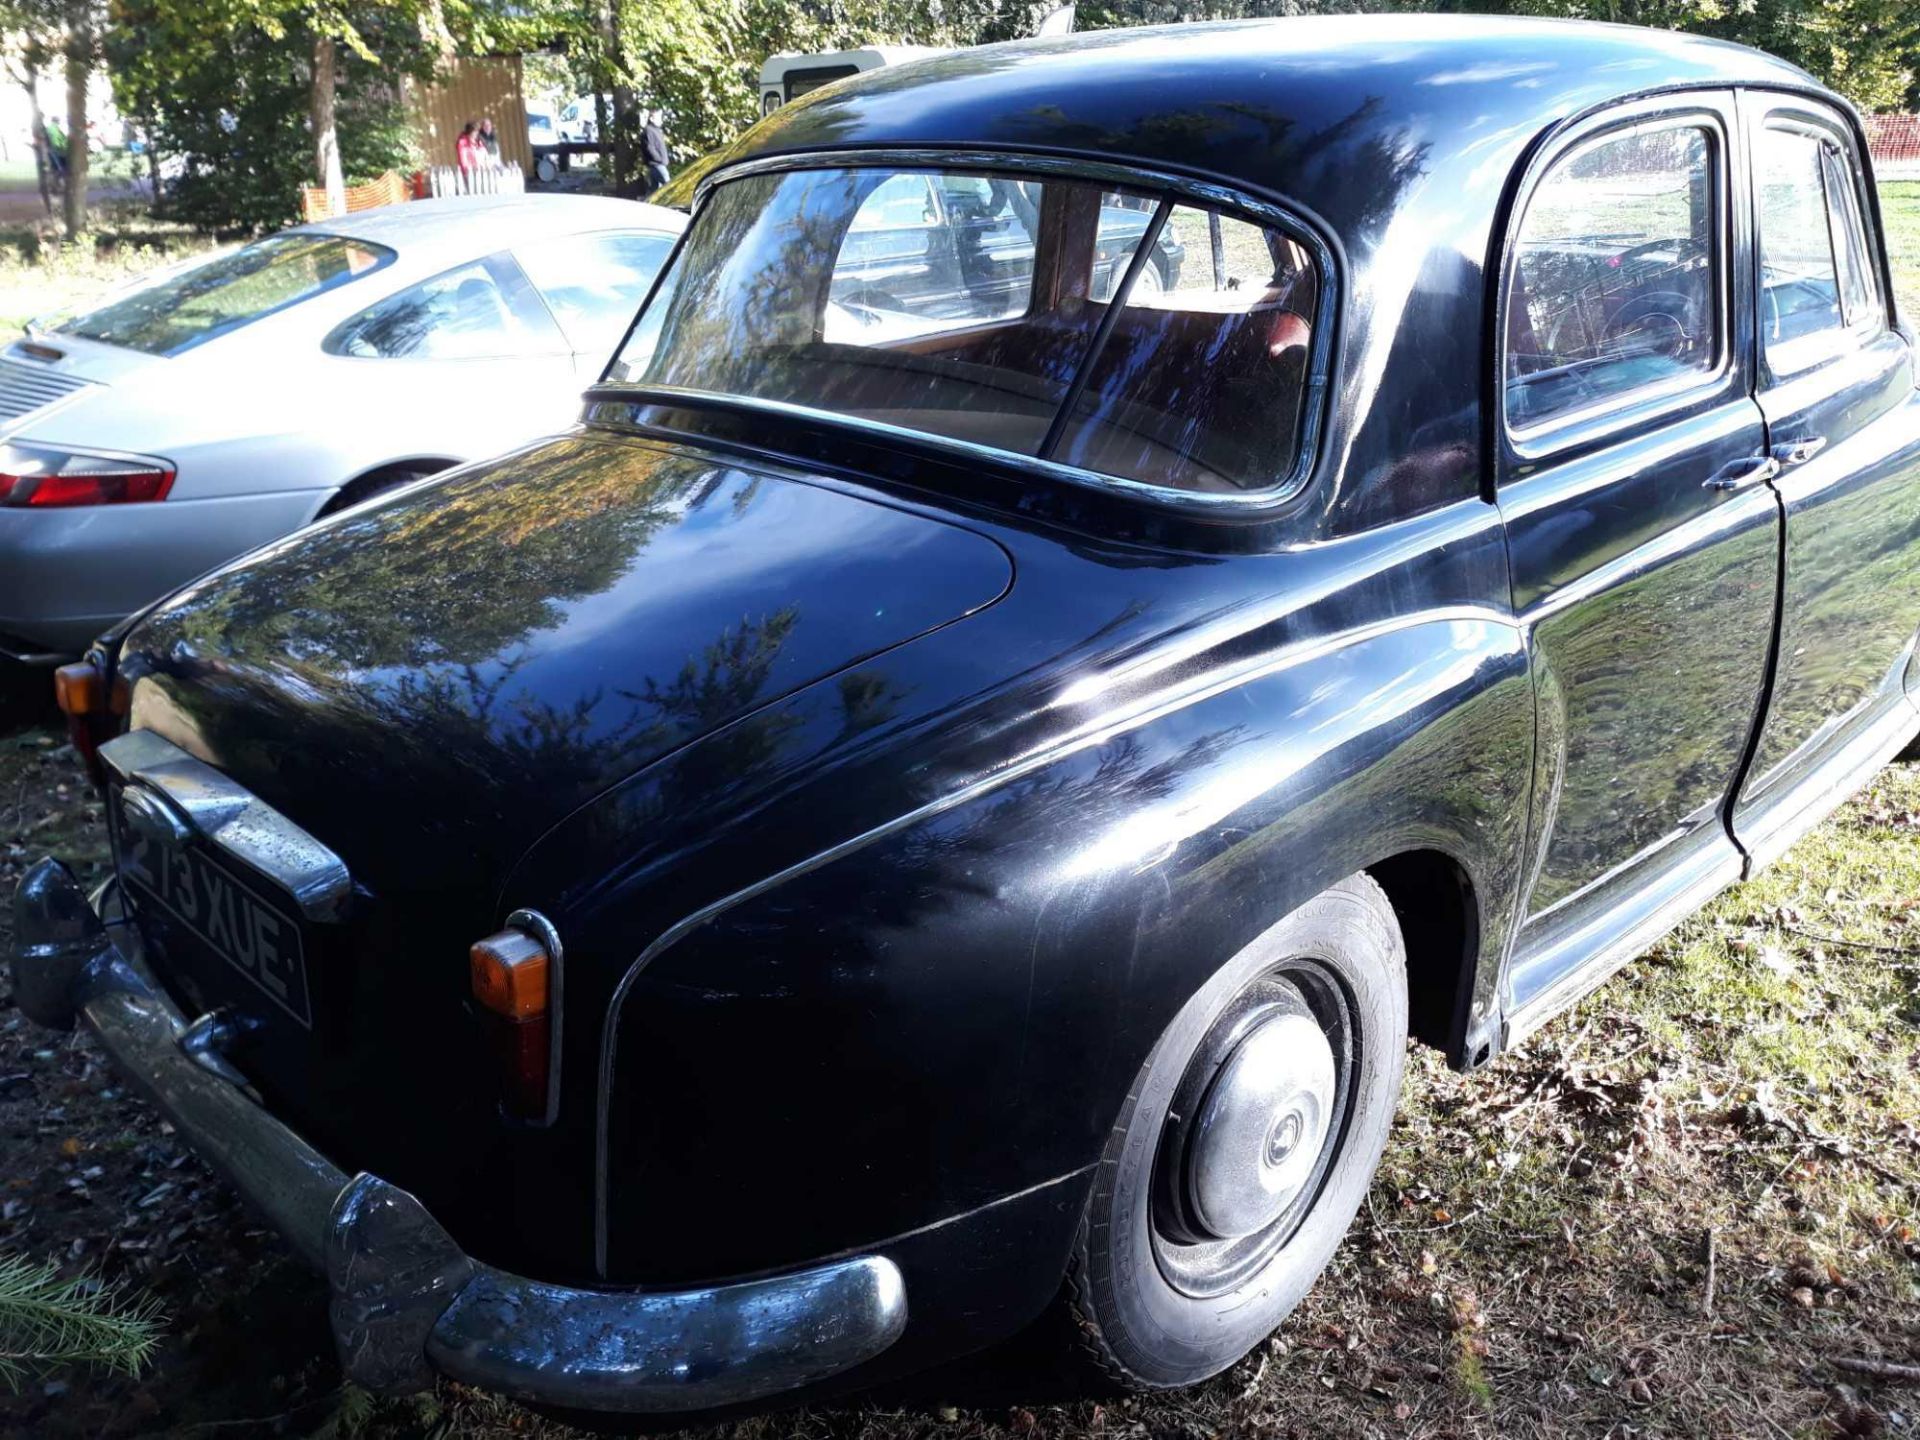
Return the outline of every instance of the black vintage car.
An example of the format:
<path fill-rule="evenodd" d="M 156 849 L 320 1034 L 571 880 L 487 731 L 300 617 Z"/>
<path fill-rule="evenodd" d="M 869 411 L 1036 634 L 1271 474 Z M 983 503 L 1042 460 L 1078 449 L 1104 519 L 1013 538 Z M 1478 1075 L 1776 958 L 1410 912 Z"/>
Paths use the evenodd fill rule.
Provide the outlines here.
<path fill-rule="evenodd" d="M 1157 1387 L 1213 1375 L 1261 1340 L 1313 1283 L 1362 1199 L 1393 1113 L 1407 1036 L 1482 1066 L 1825 815 L 1912 736 L 1920 601 L 1920 414 L 1910 342 L 1897 327 L 1860 126 L 1800 71 L 1719 43 L 1621 27 L 1396 16 L 1097 34 L 969 51 L 848 81 L 783 107 L 693 181 L 694 221 L 574 432 L 350 511 L 199 582 L 109 636 L 61 684 L 110 802 L 117 876 L 92 898 L 48 860 L 17 896 L 19 1003 L 43 1022 L 88 1025 L 183 1131 L 326 1273 L 347 1373 L 381 1390 L 425 1385 L 434 1370 L 555 1405 L 635 1411 L 702 1409 L 869 1382 L 1007 1337 L 1055 1305 L 1108 1376 Z M 941 283 L 992 286 L 991 304 L 851 313 L 843 258 L 874 195 L 1023 196 L 1032 257 Z M 1099 278 L 1116 211 L 1147 217 L 1116 281 Z M 1143 286 L 1170 233 L 1186 263 Z"/>

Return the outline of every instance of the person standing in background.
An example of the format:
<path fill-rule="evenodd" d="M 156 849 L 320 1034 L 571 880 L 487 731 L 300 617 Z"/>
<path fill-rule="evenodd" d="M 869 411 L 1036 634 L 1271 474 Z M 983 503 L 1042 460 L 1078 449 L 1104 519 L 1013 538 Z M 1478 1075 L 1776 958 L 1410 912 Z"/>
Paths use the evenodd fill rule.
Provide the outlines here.
<path fill-rule="evenodd" d="M 48 115 L 42 122 L 42 132 L 45 144 L 46 157 L 52 173 L 56 179 L 63 182 L 66 174 L 68 161 L 66 134 L 58 119 Z"/>
<path fill-rule="evenodd" d="M 479 139 L 484 149 L 489 167 L 497 169 L 502 165 L 499 137 L 496 132 L 494 123 L 490 117 L 483 117 L 479 123 Z"/>
<path fill-rule="evenodd" d="M 661 124 L 662 112 L 650 109 L 647 114 L 642 139 L 642 153 L 650 190 L 657 190 L 670 180 L 670 152 Z"/>
<path fill-rule="evenodd" d="M 469 179 L 487 165 L 485 148 L 479 137 L 477 121 L 470 120 L 465 123 L 455 144 L 456 162 L 463 179 Z"/>

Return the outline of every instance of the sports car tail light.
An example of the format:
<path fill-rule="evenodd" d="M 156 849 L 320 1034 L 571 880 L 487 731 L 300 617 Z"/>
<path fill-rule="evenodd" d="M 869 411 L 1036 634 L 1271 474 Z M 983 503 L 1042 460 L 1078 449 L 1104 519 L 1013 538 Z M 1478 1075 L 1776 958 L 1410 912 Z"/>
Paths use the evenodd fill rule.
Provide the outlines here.
<path fill-rule="evenodd" d="M 120 455 L 14 442 L 0 445 L 0 506 L 11 508 L 50 508 L 161 501 L 167 496 L 177 472 L 171 464 L 151 457 Z"/>
<path fill-rule="evenodd" d="M 105 784 L 105 773 L 98 756 L 98 747 L 117 732 L 120 718 L 127 713 L 127 687 L 123 678 L 110 676 L 103 656 L 96 653 L 85 659 L 59 667 L 54 674 L 56 703 L 66 718 L 70 741 L 84 762 L 97 787 Z"/>
<path fill-rule="evenodd" d="M 470 975 L 473 998 L 486 1013 L 498 1064 L 501 1107 L 516 1119 L 538 1123 L 550 1120 L 552 1039 L 550 983 L 556 969 L 545 945 L 531 933 L 509 928 L 475 943 L 470 949 Z"/>

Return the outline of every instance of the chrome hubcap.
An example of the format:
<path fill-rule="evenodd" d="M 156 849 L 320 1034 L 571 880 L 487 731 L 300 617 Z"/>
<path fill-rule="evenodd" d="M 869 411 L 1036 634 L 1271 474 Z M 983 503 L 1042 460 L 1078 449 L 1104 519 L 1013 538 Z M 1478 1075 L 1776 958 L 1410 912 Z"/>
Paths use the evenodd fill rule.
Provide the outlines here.
<path fill-rule="evenodd" d="M 1188 1149 L 1188 1188 L 1195 1217 L 1209 1234 L 1224 1239 L 1249 1235 L 1275 1222 L 1298 1197 L 1315 1168 L 1334 1108 L 1336 1073 L 1331 1044 L 1310 1014 L 1276 1012 L 1259 1024 L 1234 1048 L 1206 1093 Z"/>
<path fill-rule="evenodd" d="M 1300 959 L 1255 980 L 1222 1010 L 1195 1051 L 1169 1106 L 1157 1159 L 1150 1235 L 1159 1268 L 1174 1286 L 1197 1297 L 1227 1293 L 1263 1269 L 1281 1251 L 1311 1209 L 1344 1133 L 1353 1049 L 1351 1013 L 1343 988 L 1319 962 Z"/>

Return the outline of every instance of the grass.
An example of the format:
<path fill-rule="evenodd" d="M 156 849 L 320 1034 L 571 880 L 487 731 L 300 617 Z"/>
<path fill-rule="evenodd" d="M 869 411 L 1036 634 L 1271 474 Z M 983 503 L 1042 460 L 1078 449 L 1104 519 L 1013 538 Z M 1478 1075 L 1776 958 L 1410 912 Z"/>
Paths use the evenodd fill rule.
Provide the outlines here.
<path fill-rule="evenodd" d="M 145 175 L 146 161 L 125 148 L 118 146 L 94 150 L 90 157 L 90 177 L 96 182 L 129 181 Z M 15 143 L 11 154 L 0 162 L 0 191 L 37 191 L 37 168 L 31 151 L 27 149 L 23 140 Z"/>
<path fill-rule="evenodd" d="M 1880 184 L 1879 191 L 1884 232 L 1892 270 L 1897 312 L 1909 326 L 1920 323 L 1920 181 L 1889 181 Z"/>
<path fill-rule="evenodd" d="M 33 319 L 84 306 L 154 270 L 219 248 L 217 243 L 186 228 L 109 214 L 96 221 L 96 228 L 77 242 L 67 242 L 50 222 L 0 227 L 0 338 L 11 337 Z"/>

